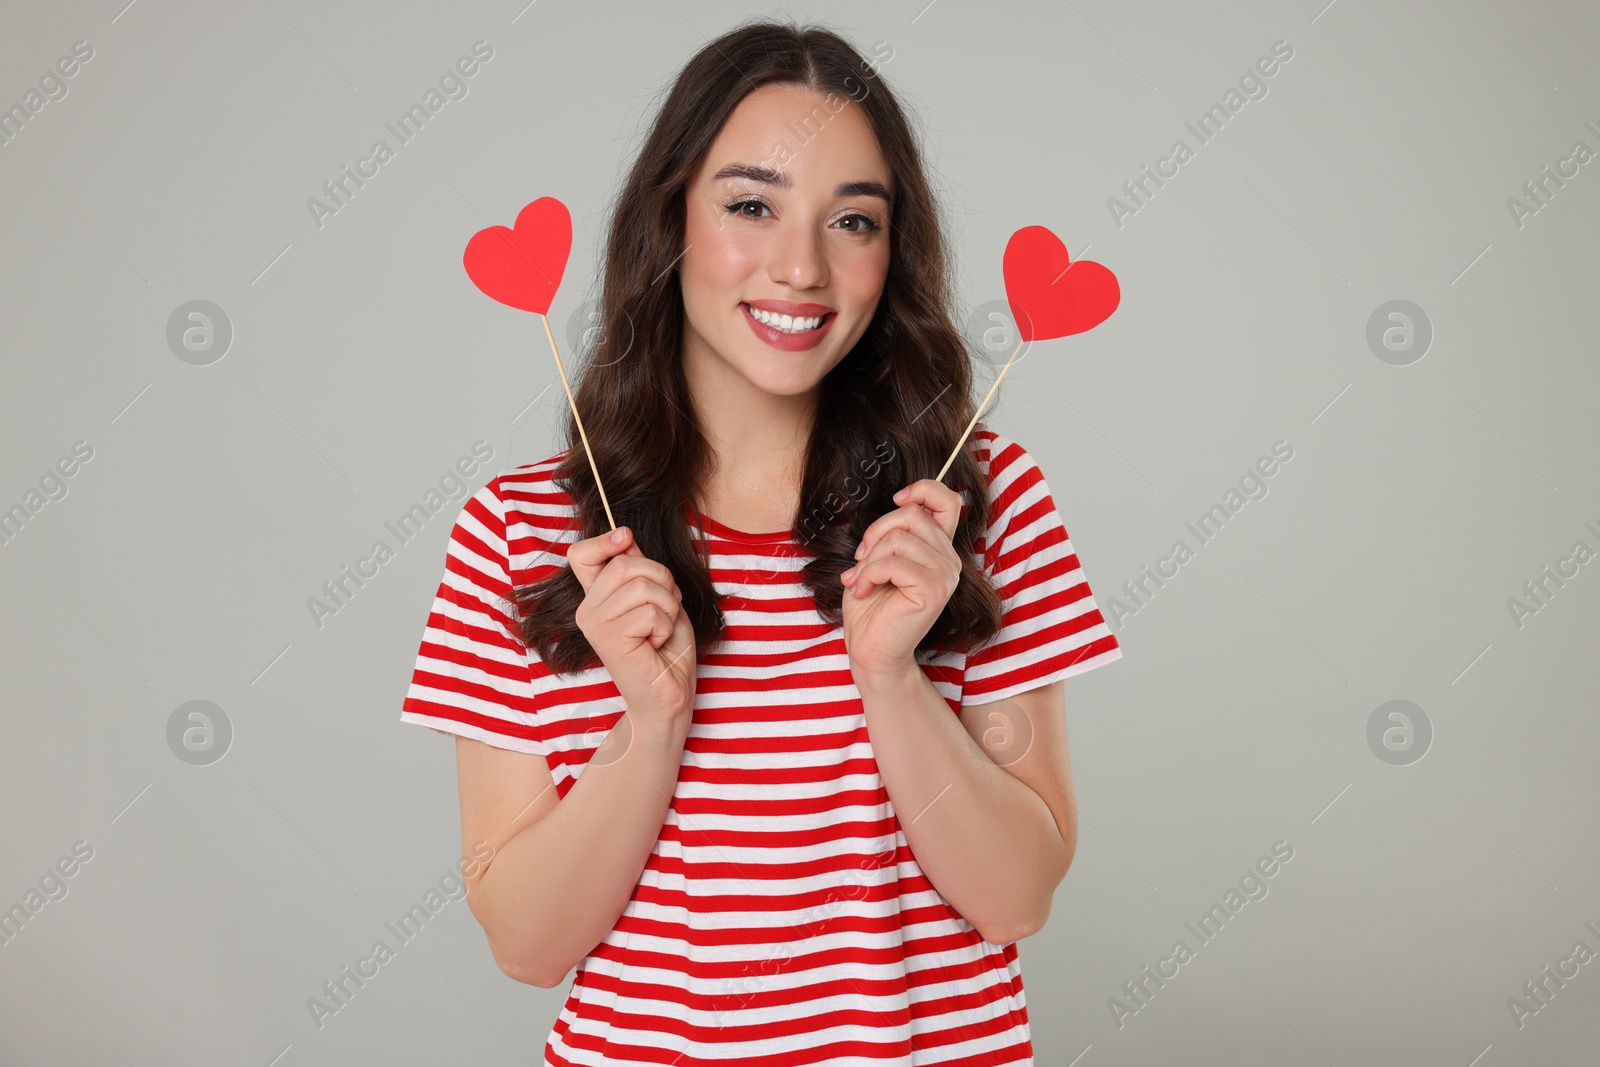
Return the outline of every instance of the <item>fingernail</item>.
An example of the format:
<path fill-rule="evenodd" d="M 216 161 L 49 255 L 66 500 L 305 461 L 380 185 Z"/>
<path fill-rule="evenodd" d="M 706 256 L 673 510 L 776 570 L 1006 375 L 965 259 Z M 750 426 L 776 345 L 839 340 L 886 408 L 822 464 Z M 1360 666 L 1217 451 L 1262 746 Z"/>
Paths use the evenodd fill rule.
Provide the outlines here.
<path fill-rule="evenodd" d="M 613 544 L 621 544 L 626 538 L 626 527 L 618 528 L 611 533 L 610 538 Z"/>
<path fill-rule="evenodd" d="M 857 545 L 854 554 L 855 558 L 859 560 L 862 556 L 864 551 L 864 542 Z"/>
<path fill-rule="evenodd" d="M 856 568 L 852 567 L 841 575 L 842 580 L 848 581 L 853 578 L 856 573 Z"/>

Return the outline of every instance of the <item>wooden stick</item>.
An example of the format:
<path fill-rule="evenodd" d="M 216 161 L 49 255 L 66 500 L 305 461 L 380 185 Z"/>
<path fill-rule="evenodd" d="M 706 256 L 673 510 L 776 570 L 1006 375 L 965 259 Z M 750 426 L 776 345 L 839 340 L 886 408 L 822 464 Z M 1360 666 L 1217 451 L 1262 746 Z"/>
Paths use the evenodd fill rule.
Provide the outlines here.
<path fill-rule="evenodd" d="M 612 530 L 616 530 L 616 524 L 610 508 L 584 428 L 578 413 L 574 398 L 547 317 L 541 314 L 549 342 L 558 367 L 574 418 L 580 433 L 586 453 Z"/>
<path fill-rule="evenodd" d="M 959 454 L 981 414 L 999 386 L 1009 368 L 1026 342 L 1021 340 L 994 382 L 988 393 L 980 404 L 957 444 L 935 480 L 941 482 L 955 458 Z"/>

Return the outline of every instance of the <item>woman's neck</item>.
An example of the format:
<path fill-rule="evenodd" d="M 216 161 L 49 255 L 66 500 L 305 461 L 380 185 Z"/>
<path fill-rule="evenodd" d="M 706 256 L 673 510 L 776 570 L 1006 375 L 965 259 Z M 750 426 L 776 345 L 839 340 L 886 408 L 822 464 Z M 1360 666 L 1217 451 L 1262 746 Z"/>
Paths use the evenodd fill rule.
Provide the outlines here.
<path fill-rule="evenodd" d="M 696 372 L 692 361 L 686 361 L 686 374 L 692 398 L 695 423 L 712 451 L 712 464 L 700 487 L 701 510 L 735 529 L 764 532 L 789 527 L 794 521 L 815 412 L 818 389 L 807 395 L 781 396 L 758 389 L 742 376 Z"/>
<path fill-rule="evenodd" d="M 746 532 L 765 532 L 789 528 L 795 522 L 809 436 L 809 424 L 747 417 L 747 412 L 709 414 L 700 420 L 700 428 L 713 452 L 712 466 L 700 488 L 701 510 L 724 524 Z"/>

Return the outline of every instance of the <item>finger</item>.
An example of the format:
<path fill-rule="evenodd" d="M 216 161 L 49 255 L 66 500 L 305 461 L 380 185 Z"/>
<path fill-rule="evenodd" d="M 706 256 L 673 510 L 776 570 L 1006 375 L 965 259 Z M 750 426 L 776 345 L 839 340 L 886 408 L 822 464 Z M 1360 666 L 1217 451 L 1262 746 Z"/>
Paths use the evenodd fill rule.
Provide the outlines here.
<path fill-rule="evenodd" d="M 861 550 L 856 558 L 864 558 L 874 542 L 889 529 L 909 524 L 917 516 L 928 516 L 947 542 L 952 540 L 960 518 L 961 498 L 955 491 L 932 479 L 922 479 L 900 490 L 895 497 L 898 509 L 879 517 L 863 534 Z"/>
<path fill-rule="evenodd" d="M 651 685 L 657 684 L 669 673 L 676 672 L 682 682 L 686 685 L 695 674 L 696 662 L 694 654 L 696 647 L 694 630 L 685 612 L 679 612 L 668 640 L 657 651 L 663 658 L 663 666 Z"/>
<path fill-rule="evenodd" d="M 580 540 L 569 545 L 566 551 L 566 559 L 585 592 L 589 590 L 605 565 L 615 556 L 626 553 L 629 547 L 637 548 L 633 541 L 631 529 L 624 526 L 604 534 Z"/>
<path fill-rule="evenodd" d="M 863 577 L 867 564 L 894 555 L 913 557 L 931 566 L 936 556 L 931 556 L 928 551 L 931 547 L 926 538 L 901 527 L 897 527 L 880 536 L 870 551 L 841 577 L 842 581 L 852 589 L 858 597 L 871 594 L 871 586 L 866 584 L 868 580 Z M 938 536 L 936 529 L 933 536 Z"/>
<path fill-rule="evenodd" d="M 647 640 L 653 650 L 659 650 L 670 640 L 679 621 L 688 617 L 679 604 L 671 609 L 663 609 L 657 601 L 652 598 L 622 614 L 616 623 L 623 635 L 635 640 Z"/>
<path fill-rule="evenodd" d="M 615 591 L 636 577 L 645 577 L 665 589 L 670 590 L 675 587 L 675 578 L 670 569 L 664 565 L 643 555 L 634 544 L 613 556 L 601 567 L 586 591 L 589 595 L 602 599 L 613 595 Z"/>
<path fill-rule="evenodd" d="M 865 531 L 856 552 L 856 559 L 861 560 L 867 558 L 879 541 L 891 531 L 897 529 L 907 529 L 933 544 L 950 543 L 953 537 L 954 523 L 947 527 L 934 512 L 914 501 L 909 501 L 900 507 L 876 519 Z M 960 497 L 947 489 L 951 493 L 959 517 Z"/>
<path fill-rule="evenodd" d="M 919 505 L 930 513 L 947 540 L 953 540 L 959 521 L 962 507 L 960 494 L 936 479 L 921 479 L 902 489 L 895 497 L 895 502 L 903 506 Z"/>
<path fill-rule="evenodd" d="M 593 635 L 611 633 L 609 640 L 616 640 L 616 634 L 629 639 L 630 643 L 650 637 L 656 632 L 655 614 L 666 614 L 668 620 L 681 608 L 673 595 L 647 579 L 638 579 L 612 595 L 597 601 L 591 595 L 578 609 L 587 608 L 587 613 L 582 622 L 581 629 Z"/>
<path fill-rule="evenodd" d="M 939 559 L 932 546 L 914 535 L 905 534 L 884 539 L 869 558 L 855 568 L 855 575 L 849 586 L 854 596 L 867 597 L 879 586 L 892 583 L 908 590 L 913 587 L 930 587 L 938 573 Z"/>
<path fill-rule="evenodd" d="M 681 608 L 681 602 L 677 594 L 665 588 L 647 576 L 640 575 L 634 577 L 608 595 L 601 594 L 593 616 L 601 625 L 615 625 L 643 605 L 650 605 L 669 616 Z M 633 631 L 628 636 L 643 637 L 644 631 Z"/>
<path fill-rule="evenodd" d="M 884 606 L 896 595 L 892 592 L 897 587 L 891 584 L 886 587 L 880 587 L 879 595 L 860 598 L 861 609 L 856 614 L 858 632 L 874 614 L 880 616 L 886 624 L 905 640 L 907 645 L 914 648 L 917 644 L 919 639 L 907 633 L 889 616 L 883 613 Z M 855 600 L 854 596 L 846 600 Z"/>
<path fill-rule="evenodd" d="M 930 517 L 924 516 L 920 518 L 913 517 L 907 527 L 897 527 L 884 534 L 859 562 L 864 563 L 878 557 L 898 554 L 919 559 L 931 565 L 948 554 L 953 554 L 953 547 L 943 540 L 941 533 Z"/>
<path fill-rule="evenodd" d="M 640 605 L 623 614 L 619 620 L 620 632 L 631 639 L 648 641 L 652 649 L 658 649 L 671 635 L 675 622 L 674 617 L 653 601 Z"/>

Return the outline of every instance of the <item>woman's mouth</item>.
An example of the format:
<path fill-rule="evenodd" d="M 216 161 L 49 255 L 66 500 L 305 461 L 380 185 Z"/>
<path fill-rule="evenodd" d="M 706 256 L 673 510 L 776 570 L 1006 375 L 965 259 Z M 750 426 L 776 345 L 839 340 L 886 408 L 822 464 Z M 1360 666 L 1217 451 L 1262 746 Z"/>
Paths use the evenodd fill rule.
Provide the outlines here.
<path fill-rule="evenodd" d="M 770 346 L 789 351 L 800 351 L 814 347 L 822 339 L 837 316 L 837 312 L 821 309 L 816 305 L 796 307 L 797 314 L 780 312 L 774 309 L 758 307 L 742 302 L 740 307 L 753 332 Z"/>

